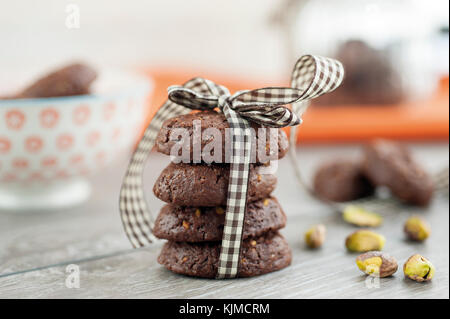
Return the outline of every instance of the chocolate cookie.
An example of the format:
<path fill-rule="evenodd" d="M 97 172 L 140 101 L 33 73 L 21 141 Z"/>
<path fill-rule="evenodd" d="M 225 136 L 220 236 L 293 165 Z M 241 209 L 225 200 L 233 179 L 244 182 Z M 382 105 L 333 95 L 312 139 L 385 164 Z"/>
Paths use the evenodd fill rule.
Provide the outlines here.
<path fill-rule="evenodd" d="M 349 160 L 338 160 L 323 164 L 317 171 L 314 178 L 314 189 L 317 195 L 325 199 L 338 202 L 350 201 L 353 200 L 368 196 L 374 193 L 374 187 L 364 175 L 361 164 L 357 162 Z"/>
<path fill-rule="evenodd" d="M 50 97 L 69 96 L 86 94 L 90 93 L 90 86 L 97 76 L 97 72 L 87 65 L 76 63 L 78 64 L 72 64 L 57 70 L 39 79 L 14 97 L 15 98 L 29 98 Z"/>
<path fill-rule="evenodd" d="M 173 149 L 175 154 L 183 158 L 184 163 L 190 163 L 194 162 L 193 154 L 197 147 L 199 156 L 203 152 L 209 155 L 208 158 L 202 157 L 202 161 L 208 163 L 230 163 L 230 151 L 229 126 L 223 114 L 213 111 L 204 111 L 200 112 L 178 116 L 165 121 L 157 136 L 156 143 L 157 150 L 162 153 L 170 156 Z M 271 160 L 281 159 L 286 153 L 288 149 L 288 140 L 285 133 L 279 129 L 272 129 L 272 132 L 276 133 L 271 144 L 269 128 L 265 131 L 259 130 L 260 126 L 252 124 L 255 133 L 255 137 L 252 141 L 252 163 L 265 163 Z M 180 144 L 179 140 L 185 143 L 189 143 L 189 153 L 183 155 L 181 147 L 173 148 L 176 144 Z M 182 140 L 177 129 L 184 129 L 190 136 Z M 194 135 L 194 121 L 198 121 L 198 131 L 202 134 Z M 210 133 L 204 130 L 211 129 L 217 129 L 217 135 L 208 135 Z M 218 145 L 217 149 L 212 147 L 216 141 L 215 138 L 221 138 L 221 141 L 217 141 Z"/>
<path fill-rule="evenodd" d="M 158 262 L 168 269 L 176 273 L 191 276 L 209 278 L 214 278 L 217 273 L 219 258 L 221 244 L 208 242 L 202 243 L 196 243 L 174 242 L 170 241 L 164 245 L 158 258 Z M 274 233 L 269 233 L 262 237 L 250 238 L 243 241 L 242 246 L 239 264 L 238 277 L 248 277 L 260 275 L 282 269 L 288 266 L 291 262 L 292 257 L 291 252 L 285 239 L 276 232 Z"/>
<path fill-rule="evenodd" d="M 406 202 L 414 205 L 425 206 L 430 203 L 433 193 L 433 184 L 430 177 L 418 163 L 414 161 L 410 152 L 407 148 L 400 144 L 384 140 L 376 140 L 367 146 L 365 150 L 364 171 L 373 184 L 388 187 L 393 195 Z"/>
<path fill-rule="evenodd" d="M 221 241 L 222 237 L 225 218 L 225 207 L 188 207 L 166 205 L 162 209 L 155 222 L 153 232 L 156 237 L 173 241 L 195 242 L 212 241 Z M 277 200 L 273 197 L 254 202 L 248 204 L 244 221 L 243 238 L 256 237 L 268 232 L 280 229 L 284 227 L 286 223 L 286 217 Z"/>
<path fill-rule="evenodd" d="M 342 44 L 338 49 L 336 57 L 343 65 L 345 69 L 345 77 L 340 87 L 329 94 L 325 94 L 314 100 L 313 104 L 332 105 L 338 105 L 355 104 L 360 105 L 375 104 L 379 105 L 394 104 L 401 102 L 404 97 L 404 93 L 402 87 L 402 80 L 400 74 L 393 65 L 386 54 L 370 46 L 365 42 L 358 40 L 350 40 Z"/>
<path fill-rule="evenodd" d="M 229 165 L 223 164 L 202 165 L 178 164 L 170 163 L 162 172 L 158 178 L 153 188 L 154 194 L 160 199 L 170 204 L 182 206 L 222 206 L 226 205 L 230 169 Z M 275 175 L 262 173 L 266 167 L 251 165 L 248 187 L 248 202 L 259 200 L 268 197 L 274 189 L 276 184 L 276 179 Z"/>

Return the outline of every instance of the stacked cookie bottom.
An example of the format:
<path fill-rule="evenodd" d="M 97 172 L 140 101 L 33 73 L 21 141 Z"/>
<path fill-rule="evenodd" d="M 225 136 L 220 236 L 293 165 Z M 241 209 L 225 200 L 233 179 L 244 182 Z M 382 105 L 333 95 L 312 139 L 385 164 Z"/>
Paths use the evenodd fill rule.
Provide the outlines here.
<path fill-rule="evenodd" d="M 171 163 L 161 174 L 155 183 L 153 191 L 158 198 L 168 203 L 161 210 L 156 220 L 153 231 L 155 236 L 169 241 L 163 246 L 158 262 L 173 272 L 196 277 L 214 278 L 217 273 L 221 243 L 224 225 L 229 171 L 229 165 L 206 165 L 175 164 Z M 276 185 L 276 176 L 269 174 L 257 174 L 262 166 L 252 166 L 250 172 L 247 212 L 245 216 L 238 277 L 247 277 L 259 275 L 281 269 L 289 265 L 291 261 L 291 252 L 285 240 L 278 232 L 286 224 L 286 217 L 277 200 L 270 195 Z"/>

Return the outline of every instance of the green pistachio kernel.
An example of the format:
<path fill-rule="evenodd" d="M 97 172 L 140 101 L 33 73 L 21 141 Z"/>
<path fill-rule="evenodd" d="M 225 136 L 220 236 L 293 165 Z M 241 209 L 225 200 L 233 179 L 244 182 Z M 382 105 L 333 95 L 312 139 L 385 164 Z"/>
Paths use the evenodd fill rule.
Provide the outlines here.
<path fill-rule="evenodd" d="M 363 230 L 359 230 L 354 232 L 347 237 L 345 242 L 346 246 L 349 251 L 358 252 L 364 252 L 376 250 L 381 250 L 384 246 L 385 242 L 385 238 L 381 235 L 370 230 L 365 229 Z"/>
<path fill-rule="evenodd" d="M 342 215 L 344 220 L 349 223 L 355 225 L 363 227 L 377 227 L 381 225 L 384 219 L 378 214 L 368 211 L 361 207 L 353 205 L 349 205 L 345 207 Z"/>

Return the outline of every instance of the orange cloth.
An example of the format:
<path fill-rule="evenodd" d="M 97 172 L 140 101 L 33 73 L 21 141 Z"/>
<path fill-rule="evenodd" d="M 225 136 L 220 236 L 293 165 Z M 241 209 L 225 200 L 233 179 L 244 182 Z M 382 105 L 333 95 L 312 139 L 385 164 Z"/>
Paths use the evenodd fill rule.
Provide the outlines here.
<path fill-rule="evenodd" d="M 303 123 L 298 131 L 299 139 L 303 142 L 335 142 L 362 141 L 378 137 L 418 140 L 439 140 L 448 139 L 449 133 L 449 78 L 441 79 L 438 92 L 427 101 L 410 102 L 392 106 L 330 106 L 310 107 L 305 114 Z M 152 77 L 155 82 L 155 88 L 154 95 L 150 100 L 148 120 L 154 115 L 157 110 L 167 98 L 167 86 L 184 83 L 194 76 L 204 76 L 224 85 L 229 88 L 232 93 L 242 89 L 251 89 L 271 85 L 276 85 L 276 83 L 256 83 L 242 81 L 238 79 L 215 77 L 210 74 L 200 74 L 193 71 L 190 76 L 185 72 L 161 70 L 146 70 L 146 74 Z"/>

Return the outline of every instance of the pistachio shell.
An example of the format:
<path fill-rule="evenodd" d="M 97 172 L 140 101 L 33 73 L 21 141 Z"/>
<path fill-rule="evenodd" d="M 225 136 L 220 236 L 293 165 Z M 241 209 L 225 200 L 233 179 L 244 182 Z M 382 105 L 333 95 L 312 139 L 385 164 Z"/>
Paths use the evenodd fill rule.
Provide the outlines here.
<path fill-rule="evenodd" d="M 356 258 L 356 263 L 360 270 L 361 270 L 367 274 L 373 276 L 386 277 L 390 276 L 396 272 L 398 268 L 397 261 L 392 257 L 387 254 L 380 251 L 371 251 L 360 255 Z"/>

